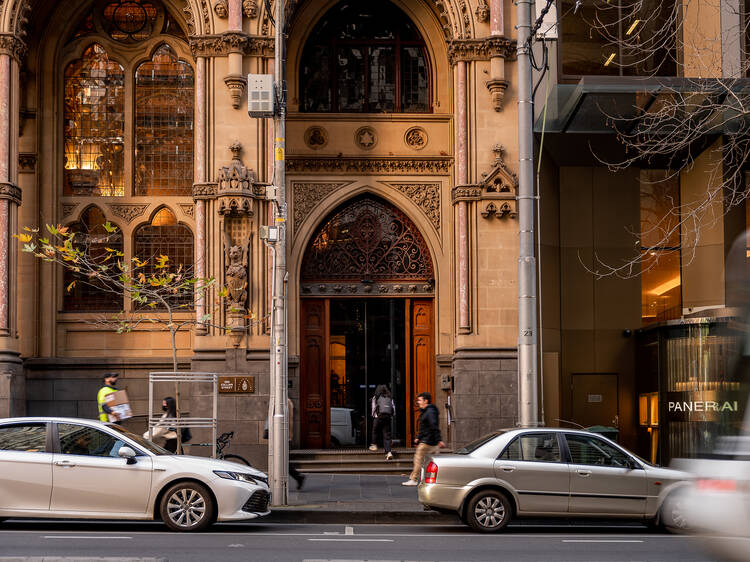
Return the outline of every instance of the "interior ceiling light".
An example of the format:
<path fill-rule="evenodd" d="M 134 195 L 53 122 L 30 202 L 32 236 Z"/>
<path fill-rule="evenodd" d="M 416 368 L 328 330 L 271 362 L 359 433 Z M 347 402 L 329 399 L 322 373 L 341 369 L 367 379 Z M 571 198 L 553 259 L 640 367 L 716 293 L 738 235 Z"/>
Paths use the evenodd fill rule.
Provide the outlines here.
<path fill-rule="evenodd" d="M 637 26 L 640 22 L 639 18 L 638 20 L 637 18 L 631 25 L 628 30 L 627 29 L 626 35 L 628 35 L 632 34 Z"/>
<path fill-rule="evenodd" d="M 681 284 L 681 279 L 679 275 L 659 285 L 652 290 L 651 293 L 652 294 L 660 296 L 677 287 Z"/>
<path fill-rule="evenodd" d="M 616 54 L 614 51 L 608 58 L 604 64 L 605 67 L 609 65 L 612 61 L 614 58 Z"/>

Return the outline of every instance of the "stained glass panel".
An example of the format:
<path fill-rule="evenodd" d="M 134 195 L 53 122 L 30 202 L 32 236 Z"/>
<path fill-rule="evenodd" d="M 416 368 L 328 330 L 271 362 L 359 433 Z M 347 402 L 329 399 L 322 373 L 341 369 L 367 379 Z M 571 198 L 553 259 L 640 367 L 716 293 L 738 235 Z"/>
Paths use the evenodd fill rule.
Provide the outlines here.
<path fill-rule="evenodd" d="M 145 40 L 152 34 L 158 13 L 157 8 L 149 2 L 138 0 L 121 0 L 106 5 L 102 13 L 106 29 L 110 36 L 116 40 L 126 42 L 133 42 Z"/>
<path fill-rule="evenodd" d="M 69 64 L 65 71 L 64 124 L 64 195 L 87 195 L 124 196 L 124 71 L 122 66 L 109 58 L 105 49 L 97 43 L 86 49 L 81 58 Z"/>
<path fill-rule="evenodd" d="M 122 311 L 123 301 L 122 295 L 107 290 L 93 279 L 85 275 L 79 275 L 65 268 L 63 279 L 64 285 L 63 310 L 68 311 Z M 76 245 L 87 253 L 94 264 L 104 264 L 104 260 L 109 254 L 105 248 L 109 248 L 121 252 L 123 248 L 123 238 L 119 227 L 116 232 L 109 233 L 103 227 L 107 220 L 101 210 L 93 206 L 87 209 L 82 213 L 80 222 L 71 225 L 70 230 L 76 233 L 74 241 Z"/>
<path fill-rule="evenodd" d="M 165 208 L 157 213 L 151 223 L 138 228 L 134 237 L 134 256 L 144 261 L 148 260 L 148 264 L 143 268 L 143 272 L 147 277 L 153 274 L 160 275 L 165 271 L 156 269 L 156 259 L 161 255 L 169 256 L 169 271 L 177 271 L 182 265 L 182 270 L 188 275 L 192 274 L 194 261 L 193 234 L 186 226 L 178 224 L 172 212 Z M 182 294 L 175 295 L 172 301 L 175 305 L 184 305 L 186 309 L 192 308 L 194 297 L 192 291 L 187 291 Z"/>
<path fill-rule="evenodd" d="M 179 60 L 172 48 L 165 44 L 158 48 L 151 60 L 140 65 L 136 73 L 136 95 L 135 132 L 136 142 L 135 165 L 135 195 L 190 195 L 193 181 L 194 80 L 193 68 L 186 62 Z"/>

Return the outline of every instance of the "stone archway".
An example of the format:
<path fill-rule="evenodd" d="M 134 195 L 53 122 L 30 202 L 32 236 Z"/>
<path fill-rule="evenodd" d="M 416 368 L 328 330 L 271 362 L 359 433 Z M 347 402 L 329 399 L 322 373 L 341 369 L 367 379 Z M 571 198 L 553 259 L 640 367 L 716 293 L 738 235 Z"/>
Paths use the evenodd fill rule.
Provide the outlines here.
<path fill-rule="evenodd" d="M 386 384 L 392 389 L 397 411 L 393 419 L 396 439 L 403 445 L 410 443 L 415 429 L 410 397 L 417 391 L 434 391 L 434 268 L 426 242 L 416 225 L 399 209 L 374 195 L 363 194 L 341 205 L 323 220 L 308 243 L 301 267 L 300 331 L 301 335 L 300 364 L 301 434 L 303 447 L 364 446 L 369 438 L 370 420 L 368 401 L 377 384 Z"/>

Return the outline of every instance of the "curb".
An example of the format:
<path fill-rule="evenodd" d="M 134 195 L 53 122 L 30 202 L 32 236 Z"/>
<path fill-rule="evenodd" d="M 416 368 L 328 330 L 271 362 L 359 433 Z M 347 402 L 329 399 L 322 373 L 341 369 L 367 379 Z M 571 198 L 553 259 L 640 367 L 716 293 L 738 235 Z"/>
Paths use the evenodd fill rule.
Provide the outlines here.
<path fill-rule="evenodd" d="M 275 507 L 270 515 L 256 521 L 264 523 L 332 524 L 391 524 L 395 523 L 437 525 L 452 525 L 460 522 L 457 516 L 450 514 L 444 514 L 433 511 L 359 511 L 349 510 L 335 511 L 327 510 L 296 509 L 293 507 Z"/>

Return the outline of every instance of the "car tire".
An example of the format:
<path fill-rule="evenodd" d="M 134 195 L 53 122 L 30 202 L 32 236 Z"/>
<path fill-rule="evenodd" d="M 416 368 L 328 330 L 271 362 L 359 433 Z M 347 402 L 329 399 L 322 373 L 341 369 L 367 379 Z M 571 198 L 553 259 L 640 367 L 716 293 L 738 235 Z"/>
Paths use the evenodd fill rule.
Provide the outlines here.
<path fill-rule="evenodd" d="M 478 492 L 470 501 L 465 512 L 465 518 L 469 526 L 478 531 L 483 532 L 494 532 L 499 531 L 505 527 L 511 519 L 512 511 L 510 503 L 505 495 L 498 491 L 494 490 L 486 490 Z"/>
<path fill-rule="evenodd" d="M 171 531 L 190 532 L 200 531 L 213 523 L 216 508 L 213 498 L 205 486 L 192 482 L 180 482 L 168 488 L 161 498 L 160 507 L 160 513 L 162 520 Z"/>
<path fill-rule="evenodd" d="M 664 501 L 660 509 L 660 526 L 671 533 L 685 533 L 690 531 L 689 525 L 684 513 L 684 507 L 681 494 L 678 492 L 672 492 Z"/>

